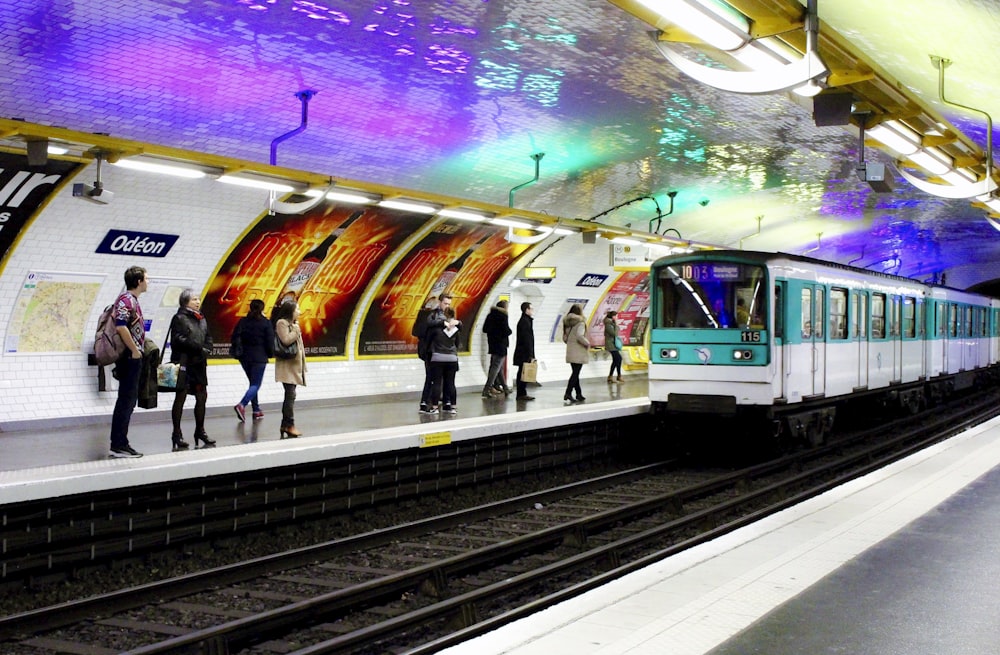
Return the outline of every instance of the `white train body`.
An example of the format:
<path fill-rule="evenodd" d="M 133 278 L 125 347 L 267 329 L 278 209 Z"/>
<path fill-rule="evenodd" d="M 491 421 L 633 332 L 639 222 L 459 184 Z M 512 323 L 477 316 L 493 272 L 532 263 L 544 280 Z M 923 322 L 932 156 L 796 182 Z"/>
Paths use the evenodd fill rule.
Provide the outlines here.
<path fill-rule="evenodd" d="M 837 402 L 862 395 L 880 395 L 914 409 L 928 398 L 972 385 L 984 371 L 993 369 L 1000 355 L 1000 302 L 991 298 L 894 276 L 793 255 L 736 251 L 708 251 L 663 258 L 654 263 L 651 274 L 653 293 L 650 339 L 649 396 L 656 412 L 735 414 L 752 409 L 769 417 L 793 417 L 788 426 L 801 433 L 820 433 L 829 428 Z"/>

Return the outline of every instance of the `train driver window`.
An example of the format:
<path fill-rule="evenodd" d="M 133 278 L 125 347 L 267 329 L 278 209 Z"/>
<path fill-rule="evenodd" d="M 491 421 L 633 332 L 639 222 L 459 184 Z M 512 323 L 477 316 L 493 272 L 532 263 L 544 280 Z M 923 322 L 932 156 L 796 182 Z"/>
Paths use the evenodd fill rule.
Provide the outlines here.
<path fill-rule="evenodd" d="M 656 292 L 660 307 L 658 327 L 669 328 L 717 329 L 722 328 L 763 329 L 767 322 L 765 272 L 762 266 L 743 263 L 699 261 L 659 268 Z M 744 322 L 740 326 L 736 320 L 742 316 Z"/>
<path fill-rule="evenodd" d="M 886 300 L 886 295 L 879 293 L 872 294 L 871 334 L 872 338 L 878 339 L 882 339 L 886 337 L 885 324 Z"/>
<path fill-rule="evenodd" d="M 847 299 L 848 293 L 846 289 L 836 288 L 831 288 L 830 293 L 830 339 L 847 339 Z"/>

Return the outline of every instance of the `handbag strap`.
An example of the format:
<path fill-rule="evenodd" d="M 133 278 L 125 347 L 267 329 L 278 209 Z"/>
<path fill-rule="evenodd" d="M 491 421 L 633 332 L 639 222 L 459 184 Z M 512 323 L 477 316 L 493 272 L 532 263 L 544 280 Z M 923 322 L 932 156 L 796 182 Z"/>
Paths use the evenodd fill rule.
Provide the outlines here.
<path fill-rule="evenodd" d="M 167 346 L 170 343 L 171 329 L 172 326 L 168 328 L 164 343 L 164 347 L 160 350 L 159 357 L 157 365 L 162 364 L 163 359 Z"/>

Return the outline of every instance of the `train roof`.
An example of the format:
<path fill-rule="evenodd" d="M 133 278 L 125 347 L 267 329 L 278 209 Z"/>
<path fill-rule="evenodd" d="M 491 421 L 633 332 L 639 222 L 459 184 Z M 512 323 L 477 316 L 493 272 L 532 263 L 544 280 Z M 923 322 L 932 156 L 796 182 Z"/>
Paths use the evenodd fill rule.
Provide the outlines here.
<path fill-rule="evenodd" d="M 653 265 L 657 265 L 666 260 L 709 260 L 713 259 L 736 260 L 765 264 L 776 259 L 783 259 L 801 263 L 848 271 L 885 279 L 911 283 L 915 282 L 927 286 L 955 291 L 985 298 L 995 298 L 990 296 L 940 284 L 844 264 L 813 258 L 807 256 L 781 252 L 749 251 L 725 249 L 703 250 L 690 253 L 665 256 L 656 260 Z"/>

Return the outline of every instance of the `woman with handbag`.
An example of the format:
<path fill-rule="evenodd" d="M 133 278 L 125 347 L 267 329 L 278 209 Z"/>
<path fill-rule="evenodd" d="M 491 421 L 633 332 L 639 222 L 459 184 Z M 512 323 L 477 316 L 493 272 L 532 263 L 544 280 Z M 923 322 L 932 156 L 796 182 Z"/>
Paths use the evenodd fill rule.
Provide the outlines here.
<path fill-rule="evenodd" d="M 172 439 L 174 450 L 187 449 L 189 445 L 183 438 L 180 423 L 186 398 L 189 392 L 195 396 L 195 430 L 194 437 L 196 448 L 200 441 L 205 447 L 215 446 L 215 441 L 207 436 L 204 428 L 207 398 L 207 355 L 211 353 L 212 343 L 205 317 L 200 313 L 201 298 L 192 288 L 185 288 L 179 296 L 179 309 L 172 319 L 169 330 L 170 334 L 171 363 L 180 364 L 180 375 L 176 385 L 172 413 L 173 430 Z"/>
<path fill-rule="evenodd" d="M 294 415 L 294 404 L 296 397 L 296 386 L 306 386 L 305 378 L 306 366 L 301 330 L 298 323 L 299 311 L 297 303 L 293 300 L 286 300 L 274 309 L 275 329 L 275 380 L 283 384 L 284 394 L 280 432 L 282 439 L 298 437 L 302 434 L 295 426 Z"/>
<path fill-rule="evenodd" d="M 255 299 L 250 301 L 249 313 L 238 322 L 234 330 L 231 341 L 231 353 L 240 363 L 248 380 L 249 386 L 239 403 L 233 407 L 241 423 L 245 422 L 246 415 L 245 408 L 247 404 L 251 404 L 253 421 L 258 421 L 264 417 L 259 403 L 258 394 L 268 361 L 274 354 L 274 327 L 264 314 L 265 305 L 263 300 Z"/>
<path fill-rule="evenodd" d="M 621 384 L 622 380 L 621 370 L 622 360 L 621 349 L 623 345 L 619 335 L 619 329 L 615 320 L 617 312 L 612 310 L 607 312 L 604 322 L 604 328 L 605 350 L 611 354 L 612 362 L 607 382 L 611 384 L 614 380 L 614 375 L 617 369 L 617 382 Z"/>
<path fill-rule="evenodd" d="M 582 394 L 580 382 L 580 374 L 583 366 L 589 359 L 589 352 L 590 344 L 586 337 L 585 323 L 580 305 L 573 304 L 563 320 L 563 339 L 566 344 L 566 362 L 571 364 L 571 375 L 567 384 L 564 400 L 568 402 L 582 402 L 586 399 Z M 574 390 L 577 397 L 571 396 Z"/>

